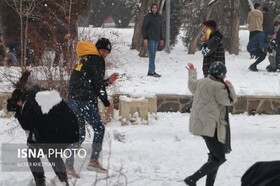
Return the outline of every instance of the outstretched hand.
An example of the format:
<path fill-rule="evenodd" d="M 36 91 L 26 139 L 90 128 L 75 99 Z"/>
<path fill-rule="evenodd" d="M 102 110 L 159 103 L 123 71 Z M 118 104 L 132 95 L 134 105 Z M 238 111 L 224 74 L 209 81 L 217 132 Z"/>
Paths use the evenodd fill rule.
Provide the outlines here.
<path fill-rule="evenodd" d="M 119 74 L 117 73 L 113 73 L 108 79 L 109 84 L 111 84 L 118 79 Z"/>
<path fill-rule="evenodd" d="M 192 63 L 188 63 L 188 66 L 185 67 L 190 71 L 195 70 L 194 65 Z"/>

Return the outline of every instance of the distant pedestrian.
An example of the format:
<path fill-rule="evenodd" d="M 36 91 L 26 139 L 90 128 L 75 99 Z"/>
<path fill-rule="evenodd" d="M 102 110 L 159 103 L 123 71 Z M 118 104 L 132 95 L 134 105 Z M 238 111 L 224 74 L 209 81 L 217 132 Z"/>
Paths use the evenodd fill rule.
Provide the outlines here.
<path fill-rule="evenodd" d="M 213 62 L 218 61 L 223 62 L 221 63 L 225 64 L 225 52 L 223 44 L 223 36 L 221 32 L 217 29 L 217 23 L 213 20 L 210 20 L 203 22 L 204 27 L 205 26 L 204 30 L 205 30 L 207 35 L 202 38 L 206 38 L 205 39 L 202 45 L 203 63 L 202 69 L 204 77 L 207 77 L 208 75 L 209 68 Z"/>
<path fill-rule="evenodd" d="M 142 28 L 142 33 L 144 40 L 144 46 L 148 46 L 149 56 L 149 63 L 148 76 L 158 77 L 162 76 L 157 73 L 156 72 L 155 61 L 157 49 L 159 43 L 161 47 L 162 46 L 164 45 L 163 37 L 162 18 L 162 17 L 158 11 L 158 6 L 155 2 L 151 7 L 151 11 L 144 17 Z"/>
<path fill-rule="evenodd" d="M 264 7 L 262 8 L 263 12 L 263 31 L 266 32 L 272 29 L 273 29 L 273 25 L 274 25 L 272 16 L 270 15 L 268 7 Z"/>
<path fill-rule="evenodd" d="M 255 3 L 254 6 L 254 10 L 251 10 L 248 14 L 247 20 L 248 28 L 250 32 L 249 36 L 249 40 L 250 40 L 259 32 L 263 31 L 263 13 L 261 11 L 261 5 L 259 3 Z"/>
<path fill-rule="evenodd" d="M 196 182 L 203 177 L 207 175 L 206 182 L 206 186 L 213 186 L 219 167 L 226 161 L 225 157 L 225 153 L 229 153 L 231 151 L 230 144 L 230 138 L 229 121 L 227 117 L 227 106 L 233 105 L 236 100 L 236 94 L 232 85 L 228 80 L 224 80 L 226 76 L 227 70 L 224 64 L 220 62 L 215 62 L 210 65 L 209 74 L 207 78 L 197 79 L 197 73 L 192 63 L 188 64 L 189 76 L 188 85 L 189 89 L 194 96 L 191 114 L 189 121 L 189 130 L 194 135 L 201 136 L 204 140 L 209 151 L 208 156 L 208 161 L 197 171 L 183 180 L 188 186 L 196 186 Z"/>

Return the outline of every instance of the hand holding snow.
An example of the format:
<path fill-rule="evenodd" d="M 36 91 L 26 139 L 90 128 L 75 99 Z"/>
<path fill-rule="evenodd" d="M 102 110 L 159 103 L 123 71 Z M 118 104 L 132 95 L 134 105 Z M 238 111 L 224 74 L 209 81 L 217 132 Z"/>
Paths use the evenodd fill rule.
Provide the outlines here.
<path fill-rule="evenodd" d="M 41 108 L 43 114 L 47 114 L 52 108 L 52 107 L 56 105 L 62 101 L 62 97 L 61 99 L 59 92 L 55 90 L 50 90 L 52 91 L 42 91 L 37 93 L 35 98 L 37 102 Z"/>

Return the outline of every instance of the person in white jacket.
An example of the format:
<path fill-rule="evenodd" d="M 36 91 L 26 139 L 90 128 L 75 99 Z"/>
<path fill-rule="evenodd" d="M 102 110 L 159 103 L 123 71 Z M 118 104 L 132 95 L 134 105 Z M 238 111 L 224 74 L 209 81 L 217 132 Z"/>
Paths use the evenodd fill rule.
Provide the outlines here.
<path fill-rule="evenodd" d="M 201 178 L 207 175 L 206 182 L 206 186 L 213 186 L 220 165 L 226 161 L 225 157 L 225 153 L 229 153 L 231 151 L 230 144 L 230 135 L 227 106 L 233 105 L 236 100 L 236 94 L 231 82 L 225 79 L 227 70 L 223 62 L 216 62 L 212 63 L 209 69 L 209 75 L 205 78 L 197 79 L 197 73 L 192 63 L 189 63 L 187 67 L 189 71 L 189 76 L 188 85 L 189 89 L 194 96 L 189 123 L 189 131 L 194 135 L 200 136 L 204 139 L 208 149 L 209 149 L 208 160 L 201 168 L 192 175 L 184 179 L 185 183 L 190 186 L 196 186 L 196 182 Z"/>

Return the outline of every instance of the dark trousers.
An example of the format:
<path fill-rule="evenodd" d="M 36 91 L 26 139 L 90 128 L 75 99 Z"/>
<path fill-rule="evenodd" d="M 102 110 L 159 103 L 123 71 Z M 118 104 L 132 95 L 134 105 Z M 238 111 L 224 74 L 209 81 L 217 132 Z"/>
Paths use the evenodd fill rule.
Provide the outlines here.
<path fill-rule="evenodd" d="M 249 34 L 249 41 L 256 35 L 260 32 L 262 31 L 251 31 Z"/>
<path fill-rule="evenodd" d="M 90 124 L 94 131 L 94 136 L 92 144 L 92 152 L 91 159 L 98 159 L 101 151 L 102 149 L 103 140 L 105 131 L 105 128 L 103 124 L 100 116 L 98 107 L 95 105 L 86 101 L 77 100 L 71 99 L 69 99 L 68 104 L 69 106 L 77 116 L 79 124 L 79 143 L 77 144 L 73 144 L 68 148 L 79 148 L 82 143 L 85 139 L 86 136 L 85 123 L 86 120 L 88 124 Z M 73 165 L 74 163 L 74 158 L 75 157 L 71 156 L 70 157 L 66 159 L 66 164 L 69 165 Z"/>
<path fill-rule="evenodd" d="M 204 136 L 203 138 L 205 141 L 206 145 L 209 150 L 208 157 L 208 161 L 197 171 L 192 175 L 188 178 L 194 182 L 196 182 L 201 178 L 207 175 L 206 182 L 206 186 L 213 186 L 215 181 L 216 176 L 220 165 L 221 165 L 226 161 L 225 156 L 225 145 L 218 141 L 217 136 L 216 132 L 214 137 L 208 137 Z"/>
<path fill-rule="evenodd" d="M 262 51 L 261 49 L 258 49 L 250 53 L 256 56 L 257 58 L 257 60 L 251 65 L 256 66 L 264 60 L 267 54 L 267 53 Z"/>
<path fill-rule="evenodd" d="M 36 148 L 37 152 L 40 148 L 43 149 L 44 153 L 48 159 L 49 163 L 51 164 L 53 169 L 55 173 L 62 182 L 69 182 L 66 180 L 68 180 L 64 162 L 62 158 L 60 156 L 54 157 L 56 156 L 55 154 L 49 155 L 47 154 L 48 150 L 51 147 L 45 146 L 41 147 L 43 146 L 36 144 L 31 144 L 33 145 L 29 145 L 28 150 L 35 150 Z M 29 165 L 29 167 L 34 177 L 35 181 L 39 179 L 43 179 L 45 178 L 43 166 L 40 158 L 38 157 L 29 157 L 27 158 Z"/>

